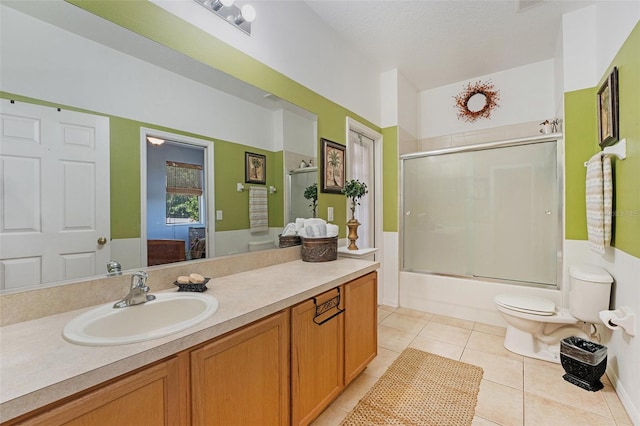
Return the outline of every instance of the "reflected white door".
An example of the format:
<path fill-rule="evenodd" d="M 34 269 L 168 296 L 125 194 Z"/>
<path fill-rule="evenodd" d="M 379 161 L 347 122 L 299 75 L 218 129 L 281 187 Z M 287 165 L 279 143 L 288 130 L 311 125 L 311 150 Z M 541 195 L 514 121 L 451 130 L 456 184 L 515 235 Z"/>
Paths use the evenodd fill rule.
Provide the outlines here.
<path fill-rule="evenodd" d="M 105 272 L 110 255 L 109 133 L 109 119 L 105 117 L 22 103 L 12 103 L 2 99 L 1 109 L 0 135 L 0 289 L 16 288 L 95 275 Z"/>

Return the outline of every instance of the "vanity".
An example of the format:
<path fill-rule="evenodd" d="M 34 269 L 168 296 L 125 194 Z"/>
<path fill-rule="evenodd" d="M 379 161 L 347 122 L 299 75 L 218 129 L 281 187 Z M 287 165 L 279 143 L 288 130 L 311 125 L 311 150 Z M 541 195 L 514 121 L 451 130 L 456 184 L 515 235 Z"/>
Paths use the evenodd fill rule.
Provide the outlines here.
<path fill-rule="evenodd" d="M 218 299 L 219 308 L 210 318 L 184 331 L 157 339 L 125 345 L 96 347 L 72 344 L 63 339 L 62 330 L 69 321 L 90 308 L 81 308 L 1 327 L 0 410 L 3 424 L 61 424 L 81 422 L 92 424 L 310 424 L 377 355 L 377 262 L 344 258 L 332 262 L 312 263 L 297 259 L 216 277 L 211 269 L 233 271 L 234 265 L 252 260 L 251 254 L 148 270 L 150 286 L 163 275 L 165 284 L 170 277 L 186 268 L 214 277 L 207 285 L 207 292 Z M 158 291 L 176 291 L 170 284 Z M 297 253 L 296 248 L 281 250 Z"/>

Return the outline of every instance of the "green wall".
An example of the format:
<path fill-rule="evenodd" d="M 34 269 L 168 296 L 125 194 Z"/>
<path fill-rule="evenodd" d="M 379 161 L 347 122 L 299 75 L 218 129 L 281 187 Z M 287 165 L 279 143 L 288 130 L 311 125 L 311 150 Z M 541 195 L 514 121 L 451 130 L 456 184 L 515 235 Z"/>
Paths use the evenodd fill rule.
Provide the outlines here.
<path fill-rule="evenodd" d="M 214 164 L 216 204 L 215 209 L 223 211 L 223 220 L 216 222 L 216 231 L 224 231 L 250 228 L 248 214 L 239 214 L 248 212 L 249 194 L 248 187 L 254 184 L 244 184 L 245 180 L 245 152 L 249 152 L 266 155 L 266 187 L 273 186 L 279 191 L 268 196 L 269 220 L 269 227 L 284 227 L 284 214 L 282 185 L 284 181 L 283 170 L 283 152 L 271 152 L 242 145 L 226 142 L 216 141 L 214 152 Z M 245 190 L 241 192 L 237 191 L 237 182 L 245 185 Z"/>
<path fill-rule="evenodd" d="M 627 140 L 627 157 L 624 161 L 614 160 L 614 199 L 613 238 L 612 245 L 636 257 L 640 257 L 640 25 L 638 23 L 619 51 L 596 87 L 567 93 L 565 95 L 565 159 L 566 181 L 566 229 L 565 234 L 567 239 L 587 240 L 586 226 L 585 187 L 586 170 L 583 163 L 600 150 L 597 140 L 597 111 L 596 96 L 597 90 L 607 77 L 614 66 L 618 67 L 619 91 L 619 136 Z"/>
<path fill-rule="evenodd" d="M 585 189 L 586 169 L 583 163 L 597 152 L 597 128 L 596 105 L 596 90 L 592 88 L 571 92 L 565 93 L 564 99 L 565 107 L 565 174 L 566 182 L 565 201 L 566 205 L 565 212 L 566 221 L 565 228 L 565 239 L 587 239 L 585 196 Z"/>
<path fill-rule="evenodd" d="M 105 0 L 65 0 L 73 4 L 112 22 L 224 72 L 299 106 L 317 115 L 318 119 L 318 136 L 346 145 L 346 117 L 350 117 L 366 125 L 376 131 L 380 131 L 379 127 L 278 72 L 164 10 L 145 0 L 115 1 Z M 347 217 L 346 201 L 343 195 L 320 193 L 318 201 L 318 216 L 326 219 L 327 207 L 333 206 L 336 221 Z M 340 226 L 340 237 L 346 236 L 345 227 Z M 397 162 L 397 155 L 390 161 Z"/>

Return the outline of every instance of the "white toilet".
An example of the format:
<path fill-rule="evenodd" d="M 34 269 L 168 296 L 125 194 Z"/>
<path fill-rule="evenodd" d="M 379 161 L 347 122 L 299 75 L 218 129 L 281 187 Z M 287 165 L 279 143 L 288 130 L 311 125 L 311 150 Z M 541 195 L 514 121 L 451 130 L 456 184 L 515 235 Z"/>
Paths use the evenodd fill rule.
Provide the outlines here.
<path fill-rule="evenodd" d="M 591 265 L 576 265 L 569 268 L 570 285 L 569 300 L 569 309 L 557 308 L 552 301 L 537 296 L 518 296 L 506 294 L 497 295 L 494 300 L 498 309 L 508 324 L 503 347 L 513 352 L 524 356 L 560 363 L 559 343 L 561 339 L 570 336 L 588 338 L 591 333 L 592 324 L 601 324 L 598 313 L 609 308 L 611 286 L 613 279 L 605 269 Z"/>

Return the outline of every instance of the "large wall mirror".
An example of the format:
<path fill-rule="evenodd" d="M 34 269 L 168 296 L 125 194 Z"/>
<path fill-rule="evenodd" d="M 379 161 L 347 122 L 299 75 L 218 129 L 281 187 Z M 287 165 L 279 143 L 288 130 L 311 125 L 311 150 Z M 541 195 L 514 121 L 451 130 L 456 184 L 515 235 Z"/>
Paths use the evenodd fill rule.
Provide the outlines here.
<path fill-rule="evenodd" d="M 49 122 L 48 115 L 65 124 L 70 143 L 86 148 L 107 143 L 109 148 L 95 159 L 101 166 L 79 159 L 65 170 L 65 183 L 85 183 L 89 181 L 97 187 L 106 187 L 106 193 L 84 185 L 65 188 L 76 196 L 64 206 L 70 215 L 61 219 L 74 234 L 83 229 L 93 248 L 79 255 L 70 248 L 61 250 L 73 254 L 52 262 L 55 273 L 45 273 L 42 264 L 38 273 L 33 273 L 37 256 L 28 245 L 49 249 L 47 240 L 33 238 L 40 224 L 51 220 L 50 210 L 29 216 L 14 203 L 3 203 L 4 215 L 14 221 L 0 230 L 0 260 L 3 271 L 10 271 L 14 276 L 3 275 L 0 291 L 12 291 L 107 274 L 106 262 L 112 259 L 121 263 L 124 271 L 147 265 L 147 229 L 156 228 L 147 211 L 153 203 L 145 202 L 147 183 L 159 169 L 165 170 L 170 162 L 193 165 L 201 161 L 182 156 L 174 161 L 158 151 L 147 155 L 154 147 L 146 138 L 155 134 L 168 138 L 166 147 L 186 146 L 202 159 L 207 201 L 200 212 L 205 216 L 190 224 L 186 218 L 173 218 L 178 226 L 189 228 L 187 235 L 207 239 L 206 257 L 219 256 L 248 251 L 250 241 L 277 241 L 277 235 L 288 221 L 292 203 L 298 203 L 301 194 L 292 194 L 289 172 L 300 168 L 301 163 L 316 165 L 317 117 L 311 113 L 250 85 L 60 0 L 36 2 L 11 1 L 0 4 L 1 57 L 0 84 L 3 125 L 17 133 L 1 142 L 8 145 L 25 140 L 21 135 L 37 129 L 38 140 L 44 127 L 29 127 Z M 248 191 L 238 191 L 237 184 L 244 183 L 244 156 L 247 151 L 264 155 L 267 163 L 267 187 L 274 186 L 275 192 L 269 194 L 268 229 L 257 233 L 249 231 Z M 32 176 L 22 163 L 4 160 L 3 179 L 18 175 L 23 182 Z M 93 231 L 95 217 L 108 216 L 106 231 Z M 25 191 L 48 191 L 34 181 L 32 186 L 23 185 Z M 150 170 L 144 166 L 151 157 L 163 163 Z M 211 156 L 211 169 L 206 169 L 207 154 Z M 48 161 L 49 155 L 45 148 L 41 161 Z M 7 246 L 19 247 L 15 252 L 4 251 Z M 93 172 L 106 168 L 106 175 Z M 191 242 L 185 239 L 187 253 Z M 86 124 L 95 117 L 96 123 Z"/>

